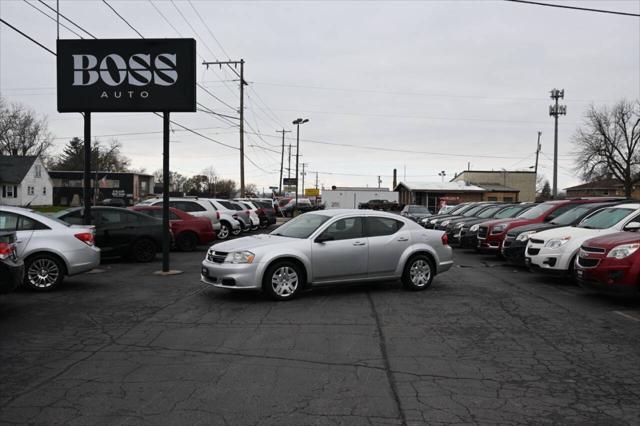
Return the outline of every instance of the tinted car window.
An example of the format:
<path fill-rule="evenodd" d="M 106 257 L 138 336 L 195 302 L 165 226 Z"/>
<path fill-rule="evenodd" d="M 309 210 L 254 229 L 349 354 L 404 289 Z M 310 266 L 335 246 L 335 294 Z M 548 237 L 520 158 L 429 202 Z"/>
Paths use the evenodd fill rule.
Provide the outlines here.
<path fill-rule="evenodd" d="M 589 211 L 592 207 L 588 205 L 580 205 L 568 211 L 563 214 L 558 215 L 555 219 L 550 222 L 553 224 L 562 225 L 566 226 L 571 224 L 584 215 Z"/>
<path fill-rule="evenodd" d="M 497 207 L 488 208 L 477 215 L 480 218 L 488 218 L 492 217 L 495 213 L 501 209 L 503 208 L 499 206 L 495 206 Z"/>
<path fill-rule="evenodd" d="M 206 211 L 206 209 L 197 203 L 196 202 L 186 201 L 170 201 L 170 206 L 186 212 Z"/>
<path fill-rule="evenodd" d="M 227 209 L 234 210 L 239 210 L 238 206 L 234 205 L 234 204 L 227 201 L 219 201 L 220 204 Z"/>
<path fill-rule="evenodd" d="M 332 224 L 323 232 L 323 236 L 333 237 L 334 240 L 342 240 L 359 238 L 363 236 L 362 218 L 358 217 L 352 218 L 340 219 Z"/>
<path fill-rule="evenodd" d="M 571 210 L 572 210 L 579 206 L 576 204 L 567 204 L 569 205 L 562 206 L 551 212 L 547 218 L 547 220 L 551 220 L 558 217 Z"/>
<path fill-rule="evenodd" d="M 70 224 L 78 225 L 82 225 L 83 223 L 83 215 L 81 210 L 77 210 L 61 217 L 61 219 Z M 92 215 L 95 219 L 95 215 L 92 211 Z"/>
<path fill-rule="evenodd" d="M 466 217 L 473 216 L 478 212 L 486 208 L 488 206 L 484 205 L 478 205 L 462 213 L 463 216 L 468 216 Z"/>
<path fill-rule="evenodd" d="M 408 208 L 408 212 L 411 213 L 430 213 L 428 209 L 426 207 L 420 206 L 409 206 Z"/>
<path fill-rule="evenodd" d="M 18 224 L 18 230 L 38 230 L 49 229 L 47 226 L 34 219 L 24 216 L 20 216 Z"/>
<path fill-rule="evenodd" d="M 521 212 L 525 207 L 519 206 L 512 206 L 514 207 L 509 207 L 502 210 L 496 214 L 495 214 L 494 218 L 500 219 L 503 218 L 508 218 L 513 217 L 517 214 Z"/>
<path fill-rule="evenodd" d="M 517 216 L 519 218 L 530 219 L 534 219 L 539 217 L 554 207 L 554 204 L 547 203 L 543 203 L 532 208 L 524 212 Z"/>
<path fill-rule="evenodd" d="M 104 210 L 100 212 L 100 222 L 102 225 L 119 224 L 126 223 L 126 217 L 120 211 L 114 210 Z"/>
<path fill-rule="evenodd" d="M 163 214 L 162 210 L 150 209 L 149 210 L 145 210 L 139 211 L 144 214 L 155 218 L 161 219 L 163 218 Z M 170 220 L 182 220 L 173 212 L 171 210 L 169 216 Z"/>
<path fill-rule="evenodd" d="M 391 235 L 398 231 L 404 224 L 403 222 L 394 219 L 378 217 L 369 217 L 365 219 L 365 232 L 366 236 L 371 237 Z"/>
<path fill-rule="evenodd" d="M 15 231 L 17 228 L 18 216 L 14 214 L 6 212 L 0 212 L 0 231 Z"/>

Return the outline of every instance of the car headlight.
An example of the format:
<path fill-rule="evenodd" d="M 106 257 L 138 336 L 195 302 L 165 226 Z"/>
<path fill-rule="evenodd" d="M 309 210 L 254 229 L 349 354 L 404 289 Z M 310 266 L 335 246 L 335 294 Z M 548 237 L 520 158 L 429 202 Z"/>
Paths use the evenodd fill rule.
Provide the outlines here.
<path fill-rule="evenodd" d="M 528 241 L 530 237 L 530 235 L 534 234 L 537 231 L 526 231 L 528 232 L 523 232 L 516 237 L 516 240 L 519 241 Z"/>
<path fill-rule="evenodd" d="M 434 220 L 430 220 L 429 223 L 431 224 L 435 224 L 437 221 L 437 219 L 432 219 Z"/>
<path fill-rule="evenodd" d="M 241 264 L 244 263 L 249 264 L 253 262 L 255 256 L 252 252 L 246 251 L 241 251 L 237 252 L 232 252 L 227 255 L 225 259 L 225 263 Z"/>
<path fill-rule="evenodd" d="M 565 236 L 567 237 L 557 238 L 551 239 L 545 243 L 545 247 L 553 249 L 555 249 L 559 248 L 568 242 L 571 238 L 570 236 Z"/>
<path fill-rule="evenodd" d="M 442 222 L 441 221 L 440 226 L 444 226 L 446 227 L 450 222 L 450 220 L 446 220 Z"/>
<path fill-rule="evenodd" d="M 505 231 L 505 230 L 507 226 L 506 224 L 498 224 L 500 225 L 496 225 L 491 231 L 491 234 L 499 234 Z"/>
<path fill-rule="evenodd" d="M 456 224 L 455 227 L 457 229 L 461 229 L 464 225 L 464 223 L 458 223 L 460 224 Z"/>
<path fill-rule="evenodd" d="M 607 255 L 608 258 L 622 259 L 629 256 L 635 252 L 640 248 L 640 243 L 635 243 L 633 244 L 626 244 L 617 246 L 610 251 Z"/>
<path fill-rule="evenodd" d="M 474 226 L 473 224 L 469 230 L 471 232 L 477 232 L 479 228 L 479 224 L 474 224 Z"/>

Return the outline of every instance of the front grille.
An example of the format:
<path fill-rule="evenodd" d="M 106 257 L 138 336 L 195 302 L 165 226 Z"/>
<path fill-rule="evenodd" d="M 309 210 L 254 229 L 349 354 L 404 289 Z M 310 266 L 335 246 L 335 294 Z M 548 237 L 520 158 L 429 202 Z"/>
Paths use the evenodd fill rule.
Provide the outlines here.
<path fill-rule="evenodd" d="M 509 239 L 515 239 L 517 235 L 516 233 L 507 233 L 506 238 Z"/>
<path fill-rule="evenodd" d="M 534 256 L 539 254 L 540 250 L 539 248 L 528 248 L 527 253 L 529 255 L 530 255 Z"/>
<path fill-rule="evenodd" d="M 486 227 L 479 227 L 477 236 L 479 237 L 477 238 L 486 238 L 486 237 L 488 233 L 488 228 Z"/>
<path fill-rule="evenodd" d="M 207 254 L 207 260 L 208 260 L 215 263 L 223 263 L 226 258 L 228 254 L 227 252 L 213 251 L 209 251 Z"/>
<path fill-rule="evenodd" d="M 510 240 L 504 240 L 503 245 L 504 248 L 510 247 L 512 243 L 512 241 Z"/>
<path fill-rule="evenodd" d="M 586 252 L 595 253 L 605 253 L 606 250 L 602 248 L 590 247 L 583 246 L 581 249 Z"/>
<path fill-rule="evenodd" d="M 544 240 L 536 239 L 532 238 L 531 237 L 529 241 L 533 244 L 544 244 Z"/>
<path fill-rule="evenodd" d="M 596 267 L 599 263 L 599 259 L 592 259 L 588 258 L 578 257 L 578 263 L 581 267 L 590 268 Z"/>

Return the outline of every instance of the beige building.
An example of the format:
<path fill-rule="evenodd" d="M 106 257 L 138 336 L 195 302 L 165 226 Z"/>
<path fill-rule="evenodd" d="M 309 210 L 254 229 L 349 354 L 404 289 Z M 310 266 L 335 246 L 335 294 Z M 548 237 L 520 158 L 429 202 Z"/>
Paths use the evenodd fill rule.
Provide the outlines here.
<path fill-rule="evenodd" d="M 536 173 L 527 171 L 474 171 L 464 171 L 452 179 L 452 182 L 457 181 L 461 181 L 471 185 L 475 185 L 485 187 L 493 185 L 498 186 L 502 186 L 519 190 L 518 197 L 518 201 L 523 202 L 531 202 L 535 201 L 536 195 Z"/>

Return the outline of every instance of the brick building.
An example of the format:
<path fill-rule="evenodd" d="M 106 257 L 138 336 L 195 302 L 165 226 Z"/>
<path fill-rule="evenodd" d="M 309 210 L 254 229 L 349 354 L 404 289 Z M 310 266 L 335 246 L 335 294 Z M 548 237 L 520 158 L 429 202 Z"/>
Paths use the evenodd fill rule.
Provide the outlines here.
<path fill-rule="evenodd" d="M 533 202 L 536 198 L 536 173 L 532 171 L 508 171 L 504 170 L 498 171 L 485 171 L 467 170 L 456 175 L 450 182 L 465 182 L 470 185 L 474 185 L 488 188 L 491 187 L 497 189 L 501 187 L 519 191 L 517 200 L 523 202 Z M 505 197 L 509 198 L 510 194 L 502 196 L 498 195 L 498 199 L 492 201 L 503 201 Z M 504 191 L 510 193 L 512 191 Z"/>

